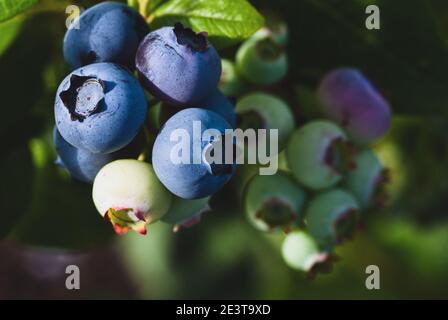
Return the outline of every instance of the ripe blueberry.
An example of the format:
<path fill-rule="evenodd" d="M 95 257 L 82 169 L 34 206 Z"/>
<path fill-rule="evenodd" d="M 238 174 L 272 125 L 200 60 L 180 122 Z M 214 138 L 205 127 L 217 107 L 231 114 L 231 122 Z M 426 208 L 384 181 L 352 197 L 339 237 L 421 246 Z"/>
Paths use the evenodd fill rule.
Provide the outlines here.
<path fill-rule="evenodd" d="M 246 41 L 239 49 L 237 53 L 236 60 L 237 70 L 242 77 L 254 84 L 265 86 L 273 84 L 281 80 L 287 74 L 288 66 L 287 56 L 283 47 L 279 46 L 270 36 L 260 38 L 254 37 Z"/>
<path fill-rule="evenodd" d="M 146 225 L 158 221 L 169 209 L 172 199 L 171 195 L 158 180 L 151 165 L 141 161 L 127 159 L 129 160 L 118 160 L 110 163 L 103 167 L 97 175 L 93 185 L 93 200 L 97 209 L 101 215 L 110 221 L 117 234 L 123 234 L 132 229 L 142 234 L 146 234 Z"/>
<path fill-rule="evenodd" d="M 130 143 L 138 133 L 145 120 L 147 109 L 147 104 L 143 89 L 129 71 L 119 65 L 108 63 L 99 63 L 86 66 L 76 70 L 67 76 L 58 88 L 55 104 L 55 117 L 57 127 L 62 137 L 69 143 L 77 148 L 84 149 L 92 153 L 110 153 L 121 149 Z"/>
<path fill-rule="evenodd" d="M 210 210 L 209 203 L 210 197 L 202 198 L 200 199 L 188 200 L 177 197 L 174 197 L 170 208 L 167 214 L 162 217 L 161 221 L 173 225 L 173 231 L 176 232 L 180 231 L 183 228 L 189 228 L 199 223 L 204 213 Z"/>
<path fill-rule="evenodd" d="M 134 67 L 135 56 L 139 43 L 149 31 L 148 27 L 143 17 L 138 14 L 135 10 L 124 4 L 116 2 L 103 2 L 92 7 L 82 13 L 75 23 L 79 23 L 79 28 L 71 28 L 67 30 L 64 40 L 64 57 L 72 70 L 89 64 L 101 62 L 109 62 L 121 64 L 133 69 Z"/>
<path fill-rule="evenodd" d="M 222 117 L 234 128 L 236 127 L 237 123 L 237 116 L 234 105 L 220 90 L 216 89 L 210 96 L 201 102 L 195 107 L 204 109 L 216 112 Z M 178 112 L 184 108 L 169 105 L 165 104 L 162 104 L 160 115 L 160 120 L 159 118 L 161 124 L 165 123 L 168 119 Z"/>
<path fill-rule="evenodd" d="M 179 106 L 194 106 L 211 94 L 218 84 L 221 73 L 221 60 L 215 48 L 208 42 L 206 33 L 196 33 L 178 23 L 173 27 L 165 27 L 152 32 L 147 35 L 139 46 L 136 57 L 136 66 L 142 83 L 150 93 L 166 103 Z"/>
<path fill-rule="evenodd" d="M 360 71 L 356 69 L 346 68 L 341 68 L 330 72 L 322 81 L 319 88 L 318 93 L 319 98 L 326 116 L 340 124 L 347 132 L 352 140 L 360 144 L 365 144 L 370 143 L 385 135 L 390 126 L 391 120 L 391 113 L 390 108 L 387 102 Z"/>
<path fill-rule="evenodd" d="M 56 128 L 55 127 L 53 134 L 54 142 L 58 158 L 57 163 L 67 170 L 74 179 L 88 183 L 93 183 L 94 179 L 96 175 L 102 167 L 111 162 L 119 159 L 130 158 L 136 158 L 140 152 L 136 147 L 137 141 L 132 142 L 131 144 L 123 149 L 113 153 L 105 154 L 95 154 L 85 150 L 76 148 L 64 140 Z"/>
<path fill-rule="evenodd" d="M 346 176 L 346 187 L 357 199 L 362 209 L 368 209 L 372 207 L 383 206 L 387 200 L 388 196 L 384 186 L 388 182 L 389 178 L 388 170 L 384 168 L 378 157 L 376 155 L 371 149 L 366 149 L 359 153 L 355 158 L 356 168 Z"/>
<path fill-rule="evenodd" d="M 355 198 L 347 191 L 340 189 L 334 189 L 316 195 L 310 202 L 306 211 L 305 220 L 307 227 L 311 235 L 319 244 L 323 249 L 332 249 L 335 245 L 340 243 L 347 239 L 351 238 L 356 230 L 359 206 Z"/>
<path fill-rule="evenodd" d="M 354 149 L 352 145 L 347 141 L 345 133 L 336 125 L 328 121 L 322 121 L 318 120 L 309 123 L 294 132 L 288 142 L 286 151 L 289 166 L 295 178 L 305 186 L 315 190 L 325 189 L 334 185 L 341 180 L 344 174 L 353 169 L 355 165 L 353 161 Z"/>
<path fill-rule="evenodd" d="M 292 178 L 285 172 L 279 172 L 274 175 L 255 175 L 249 182 L 246 187 L 244 198 L 244 207 L 249 220 L 253 226 L 262 231 L 282 230 L 288 232 L 302 221 L 303 215 L 302 210 L 305 200 L 305 193 L 301 187 L 295 184 Z"/>
<path fill-rule="evenodd" d="M 317 243 L 307 232 L 301 231 L 294 231 L 286 236 L 282 246 L 282 255 L 284 260 L 288 266 L 296 270 L 306 272 L 308 276 L 312 278 L 318 273 L 327 273 L 331 271 L 333 264 L 336 260 L 335 256 L 329 252 L 321 249 Z"/>
<path fill-rule="evenodd" d="M 212 195 L 224 185 L 233 175 L 235 165 L 222 160 L 229 154 L 228 146 L 221 147 L 222 152 L 215 152 L 224 140 L 225 129 L 232 129 L 229 123 L 216 113 L 211 111 L 198 108 L 188 108 L 177 113 L 166 122 L 157 137 L 153 149 L 153 163 L 154 169 L 161 182 L 173 193 L 179 197 L 186 199 L 195 199 L 202 198 Z M 213 128 L 213 135 L 201 137 L 205 131 L 208 131 Z"/>

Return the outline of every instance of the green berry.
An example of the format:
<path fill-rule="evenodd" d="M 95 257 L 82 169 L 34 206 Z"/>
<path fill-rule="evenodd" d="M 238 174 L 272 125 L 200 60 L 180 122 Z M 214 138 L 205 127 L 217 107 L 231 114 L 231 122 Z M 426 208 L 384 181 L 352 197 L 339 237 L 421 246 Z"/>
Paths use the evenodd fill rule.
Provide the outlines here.
<path fill-rule="evenodd" d="M 331 253 L 320 249 L 317 243 L 307 232 L 301 231 L 294 231 L 286 236 L 282 246 L 282 255 L 284 260 L 288 266 L 296 270 L 302 271 L 307 273 L 309 277 L 313 277 L 318 273 L 327 273 L 331 271 L 333 263 L 337 259 Z"/>
<path fill-rule="evenodd" d="M 340 181 L 345 174 L 354 168 L 353 157 L 355 153 L 354 147 L 347 139 L 345 134 L 341 128 L 329 121 L 314 121 L 305 125 L 293 133 L 290 139 L 286 150 L 288 163 L 293 175 L 300 183 L 314 190 L 319 190 L 331 187 Z"/>
<path fill-rule="evenodd" d="M 307 227 L 310 233 L 316 240 L 323 249 L 331 249 L 336 245 L 352 237 L 356 229 L 358 216 L 359 205 L 355 198 L 349 193 L 342 189 L 334 189 L 316 195 L 310 202 L 306 211 L 305 217 Z"/>
<path fill-rule="evenodd" d="M 256 175 L 251 179 L 246 187 L 244 199 L 244 207 L 249 220 L 253 226 L 262 231 L 267 231 L 282 230 L 287 232 L 300 223 L 303 217 L 302 208 L 306 198 L 304 190 L 300 186 L 296 185 L 293 179 L 286 172 L 279 172 L 274 175 Z"/>
<path fill-rule="evenodd" d="M 203 213 L 210 210 L 209 203 L 210 197 L 203 198 L 199 199 L 190 200 L 184 199 L 178 197 L 174 197 L 172 204 L 167 214 L 162 217 L 161 221 L 173 225 L 173 231 L 176 232 L 186 227 L 187 228 L 192 226 L 198 223 L 201 218 Z"/>
<path fill-rule="evenodd" d="M 254 92 L 243 97 L 237 101 L 236 111 L 240 118 L 240 123 L 239 127 L 243 129 L 251 128 L 256 129 L 268 129 L 267 135 L 269 138 L 269 129 L 278 129 L 279 152 L 282 149 L 293 130 L 295 125 L 294 117 L 290 108 L 285 102 L 276 96 L 260 92 Z"/>
<path fill-rule="evenodd" d="M 260 38 L 254 37 L 242 44 L 237 53 L 236 60 L 237 69 L 240 75 L 248 81 L 256 85 L 265 86 L 271 85 L 281 80 L 286 76 L 288 68 L 288 59 L 283 47 L 278 45 L 271 37 L 264 37 Z"/>
<path fill-rule="evenodd" d="M 220 81 L 218 85 L 223 94 L 229 97 L 236 97 L 242 94 L 245 90 L 247 86 L 243 80 L 238 75 L 235 63 L 229 60 L 223 59 L 221 60 L 222 66 L 222 71 Z"/>
<path fill-rule="evenodd" d="M 142 234 L 146 234 L 146 225 L 157 221 L 167 212 L 170 207 L 172 199 L 171 195 L 158 180 L 151 165 L 142 161 L 134 160 L 117 160 L 106 165 L 100 170 L 95 179 L 93 187 L 93 200 L 97 209 L 101 215 L 110 221 L 115 231 L 119 234 L 123 234 L 132 229 Z"/>
<path fill-rule="evenodd" d="M 380 160 L 372 150 L 366 149 L 358 154 L 355 159 L 356 167 L 353 171 L 348 174 L 346 181 L 346 188 L 354 194 L 363 209 L 368 209 L 372 207 L 380 207 L 384 205 L 387 200 L 388 196 L 384 186 L 389 180 L 388 170 L 384 168 Z"/>

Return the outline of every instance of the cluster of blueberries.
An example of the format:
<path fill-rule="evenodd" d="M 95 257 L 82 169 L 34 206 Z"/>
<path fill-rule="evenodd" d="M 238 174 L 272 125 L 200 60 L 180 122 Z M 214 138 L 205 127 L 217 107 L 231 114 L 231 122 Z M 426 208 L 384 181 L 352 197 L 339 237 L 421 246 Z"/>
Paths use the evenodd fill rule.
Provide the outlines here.
<path fill-rule="evenodd" d="M 281 81 L 287 73 L 288 61 L 285 49 L 288 38 L 287 26 L 278 21 L 262 29 L 241 45 L 237 52 L 235 62 L 221 59 L 205 33 L 197 33 L 179 23 L 150 32 L 144 19 L 133 9 L 121 3 L 103 2 L 81 13 L 78 21 L 79 29 L 69 28 L 64 39 L 64 56 L 72 71 L 61 83 L 56 93 L 54 139 L 59 163 L 77 180 L 93 184 L 93 201 L 100 214 L 108 220 L 119 235 L 131 229 L 145 235 L 147 225 L 160 220 L 173 225 L 177 229 L 194 225 L 208 209 L 209 200 L 234 176 L 241 181 L 243 207 L 254 227 L 266 232 L 281 230 L 287 232 L 283 247 L 284 260 L 292 267 L 312 274 L 329 269 L 334 260 L 333 247 L 352 236 L 360 217 L 359 211 L 366 211 L 386 200 L 384 184 L 387 180 L 387 173 L 376 155 L 368 146 L 386 133 L 390 125 L 391 112 L 387 103 L 360 71 L 348 68 L 338 69 L 326 75 L 319 88 L 318 95 L 325 120 L 314 120 L 297 129 L 291 109 L 282 99 L 261 90 Z M 201 122 L 201 130 L 214 129 L 224 135 L 226 130 L 235 128 L 278 129 L 279 151 L 275 156 L 287 163 L 275 175 L 265 176 L 253 174 L 251 166 L 230 164 L 215 165 L 202 158 L 198 163 L 173 163 L 170 157 L 176 142 L 171 140 L 171 132 L 180 128 L 193 135 L 195 121 Z M 157 118 L 159 128 L 155 139 L 151 139 L 149 132 L 154 131 L 148 110 L 148 101 L 159 100 Z M 145 161 L 142 151 L 151 147 L 151 161 Z M 202 141 L 201 148 L 205 151 L 214 141 Z M 237 97 L 236 103 L 228 97 Z"/>

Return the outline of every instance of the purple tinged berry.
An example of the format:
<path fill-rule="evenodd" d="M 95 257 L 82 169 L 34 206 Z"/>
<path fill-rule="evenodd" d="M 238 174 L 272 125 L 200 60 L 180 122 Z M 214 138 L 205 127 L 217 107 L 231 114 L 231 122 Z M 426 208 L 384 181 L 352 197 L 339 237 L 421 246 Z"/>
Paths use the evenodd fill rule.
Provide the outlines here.
<path fill-rule="evenodd" d="M 391 111 L 388 103 L 371 83 L 359 70 L 350 68 L 340 68 L 329 73 L 322 81 L 318 91 L 318 95 L 323 108 L 323 111 L 327 117 L 335 121 L 345 129 L 352 140 L 357 143 L 362 144 L 372 143 L 386 134 L 390 127 L 391 121 Z"/>
<path fill-rule="evenodd" d="M 308 123 L 294 132 L 289 140 L 286 152 L 289 166 L 294 177 L 305 186 L 314 190 L 320 190 L 333 186 L 341 180 L 344 175 L 354 169 L 355 165 L 353 158 L 356 153 L 356 149 L 348 140 L 343 130 L 331 122 L 318 120 Z"/>
<path fill-rule="evenodd" d="M 250 223 L 256 228 L 262 231 L 276 231 L 280 230 L 288 232 L 301 223 L 303 218 L 303 214 L 302 210 L 306 196 L 304 190 L 294 182 L 294 181 L 286 172 L 279 172 L 274 175 L 257 175 L 252 178 L 247 185 L 244 194 L 244 207 Z"/>
<path fill-rule="evenodd" d="M 136 57 L 136 65 L 141 81 L 145 87 L 152 95 L 169 104 L 183 107 L 188 106 L 195 106 L 211 94 L 218 84 L 221 73 L 221 60 L 215 48 L 208 42 L 206 33 L 195 33 L 191 28 L 186 28 L 178 22 L 174 27 L 165 27 L 152 32 L 147 35 L 139 46 Z"/>
<path fill-rule="evenodd" d="M 309 232 L 323 249 L 331 249 L 336 245 L 348 239 L 352 238 L 356 230 L 357 226 L 359 207 L 357 200 L 348 192 L 342 189 L 334 189 L 316 195 L 310 202 L 306 211 L 305 218 L 305 222 Z"/>
<path fill-rule="evenodd" d="M 139 83 L 128 70 L 116 64 L 108 63 L 99 63 L 86 66 L 74 71 L 63 80 L 57 91 L 55 105 L 55 115 L 56 125 L 62 137 L 69 143 L 77 148 L 86 150 L 92 153 L 110 153 L 122 149 L 134 139 L 144 122 L 147 114 L 147 104 L 144 92 Z"/>

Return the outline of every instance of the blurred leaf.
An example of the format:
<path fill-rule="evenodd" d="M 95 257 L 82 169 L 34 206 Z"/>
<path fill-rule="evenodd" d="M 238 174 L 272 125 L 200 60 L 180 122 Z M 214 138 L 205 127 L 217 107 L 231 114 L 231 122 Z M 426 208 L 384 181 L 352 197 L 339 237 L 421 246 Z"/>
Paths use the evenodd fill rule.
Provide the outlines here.
<path fill-rule="evenodd" d="M 0 24 L 0 33 L 3 37 L 0 37 L 0 56 L 2 55 L 4 51 L 8 49 L 8 48 L 15 39 L 21 29 L 22 24 L 23 20 L 22 18 L 17 18 L 1 23 Z"/>
<path fill-rule="evenodd" d="M 2 154 L 0 161 L 1 174 L 2 180 L 0 187 L 0 239 L 7 235 L 24 214 L 27 210 L 31 200 L 34 175 L 32 167 L 32 159 L 29 150 L 25 144 L 7 153 Z"/>
<path fill-rule="evenodd" d="M 215 46 L 222 47 L 232 45 L 249 37 L 263 26 L 264 19 L 253 6 L 245 0 L 171 0 L 157 8 L 155 12 L 149 17 L 150 25 L 154 28 L 169 25 L 180 22 L 192 28 L 197 32 L 206 31 L 209 35 L 210 39 Z"/>
<path fill-rule="evenodd" d="M 25 216 L 11 233 L 11 237 L 18 242 L 30 245 L 38 246 L 75 249 L 92 247 L 106 242 L 112 238 L 114 234 L 109 223 L 102 218 L 95 209 L 90 191 L 93 186 L 72 180 L 66 174 L 61 175 L 58 168 L 53 162 L 56 157 L 52 140 L 52 130 L 50 129 L 45 135 L 38 139 L 33 140 L 31 147 L 33 154 L 35 173 L 35 177 L 32 189 L 32 197 L 29 203 L 29 208 Z M 24 170 L 21 166 L 17 171 Z"/>
<path fill-rule="evenodd" d="M 0 22 L 2 22 L 14 17 L 19 14 L 24 12 L 30 8 L 38 2 L 37 0 L 0 0 Z"/>

